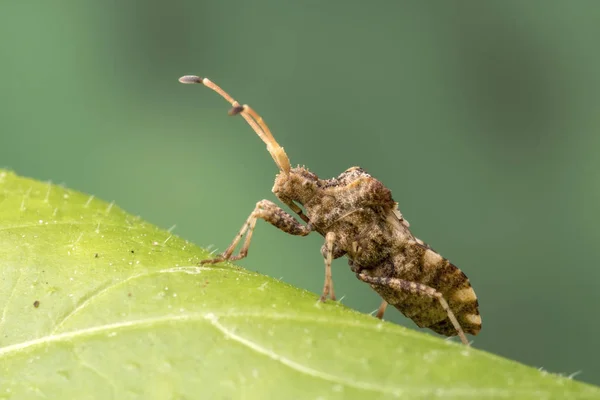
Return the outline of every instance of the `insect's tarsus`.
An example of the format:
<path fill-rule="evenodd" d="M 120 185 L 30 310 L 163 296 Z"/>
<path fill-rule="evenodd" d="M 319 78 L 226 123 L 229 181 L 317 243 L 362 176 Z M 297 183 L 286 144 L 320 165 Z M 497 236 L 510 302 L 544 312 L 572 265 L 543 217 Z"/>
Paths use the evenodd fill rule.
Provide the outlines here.
<path fill-rule="evenodd" d="M 380 319 L 382 319 L 388 305 L 387 301 L 383 300 L 378 309 L 376 313 L 376 317 Z"/>

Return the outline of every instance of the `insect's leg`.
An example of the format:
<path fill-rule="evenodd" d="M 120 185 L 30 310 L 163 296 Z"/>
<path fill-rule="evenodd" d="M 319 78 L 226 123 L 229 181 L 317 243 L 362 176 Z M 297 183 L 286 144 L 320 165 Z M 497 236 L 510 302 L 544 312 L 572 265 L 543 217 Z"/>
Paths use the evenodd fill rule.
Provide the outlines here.
<path fill-rule="evenodd" d="M 322 302 L 326 301 L 328 295 L 331 300 L 336 300 L 335 295 L 333 287 L 332 275 L 331 271 L 331 267 L 333 256 L 333 247 L 335 239 L 335 232 L 327 232 L 325 239 L 326 254 L 324 254 L 325 258 L 325 278 L 323 290 L 322 295 L 320 299 Z"/>
<path fill-rule="evenodd" d="M 388 304 L 386 300 L 382 300 L 382 302 L 379 307 L 377 311 L 376 316 L 379 319 L 383 319 L 384 314 L 386 310 Z"/>
<path fill-rule="evenodd" d="M 299 206 L 290 199 L 280 195 L 276 196 L 302 219 L 304 221 L 308 223 L 310 222 L 308 217 L 307 217 Z"/>
<path fill-rule="evenodd" d="M 226 260 L 232 261 L 241 259 L 247 256 L 248 250 L 256 223 L 259 218 L 263 219 L 281 230 L 292 235 L 307 236 L 311 231 L 310 227 L 302 225 L 290 215 L 275 204 L 268 200 L 261 200 L 250 215 L 229 247 L 219 256 L 213 259 L 207 260 L 202 260 L 200 264 L 214 264 Z M 234 251 L 245 233 L 246 237 L 239 254 L 233 255 Z"/>
<path fill-rule="evenodd" d="M 401 279 L 384 277 L 373 277 L 360 273 L 357 274 L 357 278 L 367 283 L 376 285 L 385 286 L 393 289 L 399 291 L 407 292 L 419 295 L 437 299 L 442 307 L 446 312 L 461 340 L 465 345 L 469 346 L 469 343 L 461 326 L 441 293 L 432 287 L 422 284 Z"/>

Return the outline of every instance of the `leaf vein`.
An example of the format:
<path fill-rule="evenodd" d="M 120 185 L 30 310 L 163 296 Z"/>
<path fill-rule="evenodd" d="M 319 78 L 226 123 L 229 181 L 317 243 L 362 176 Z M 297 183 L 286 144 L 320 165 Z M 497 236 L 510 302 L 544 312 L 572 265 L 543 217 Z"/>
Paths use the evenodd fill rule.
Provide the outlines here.
<path fill-rule="evenodd" d="M 304 374 L 317 378 L 344 385 L 358 389 L 396 395 L 427 395 L 437 397 L 502 397 L 511 398 L 517 394 L 534 395 L 539 398 L 548 393 L 537 390 L 519 390 L 499 388 L 424 388 L 388 387 L 376 384 L 347 379 L 311 368 L 277 354 L 251 341 L 236 334 L 218 322 L 219 316 L 213 313 L 206 314 L 170 315 L 160 317 L 141 319 L 122 322 L 81 329 L 48 336 L 0 348 L 0 359 L 38 345 L 48 345 L 52 343 L 72 340 L 78 337 L 90 336 L 132 328 L 136 329 L 141 327 L 164 323 L 195 321 L 205 321 L 220 331 L 228 338 L 236 341 L 259 353 L 281 363 L 286 366 Z M 331 320 L 315 320 L 313 317 L 312 322 L 325 323 L 331 323 Z M 245 314 L 225 314 L 220 317 L 241 316 Z M 264 314 L 265 317 L 274 317 L 275 315 Z"/>
<path fill-rule="evenodd" d="M 52 335 L 57 333 L 67 320 L 86 308 L 103 295 L 108 292 L 129 282 L 140 278 L 167 273 L 178 273 L 197 274 L 201 271 L 207 271 L 224 270 L 224 268 L 212 267 L 205 267 L 195 266 L 193 267 L 176 267 L 134 275 L 122 280 L 116 281 L 108 281 L 82 296 L 78 305 L 64 315 L 57 323 L 54 328 L 50 333 Z M 230 269 L 226 270 L 242 274 L 248 274 L 243 272 Z"/>
<path fill-rule="evenodd" d="M 0 327 L 1 327 L 5 324 L 6 314 L 8 310 L 10 305 L 12 304 L 12 300 L 16 291 L 17 288 L 23 275 L 21 269 L 18 269 L 18 275 L 16 279 L 15 283 L 12 288 L 11 292 L 6 301 L 6 303 L 3 309 L 2 315 L 0 319 Z"/>

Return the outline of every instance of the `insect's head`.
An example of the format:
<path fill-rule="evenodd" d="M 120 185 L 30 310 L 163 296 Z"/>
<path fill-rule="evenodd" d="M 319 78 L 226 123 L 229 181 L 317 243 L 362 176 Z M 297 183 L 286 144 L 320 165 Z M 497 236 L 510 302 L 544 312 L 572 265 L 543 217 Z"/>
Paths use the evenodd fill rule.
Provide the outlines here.
<path fill-rule="evenodd" d="M 268 127 L 261 117 L 252 108 L 247 105 L 241 105 L 226 92 L 207 78 L 201 78 L 197 76 L 187 75 L 179 78 L 179 82 L 186 84 L 198 84 L 200 83 L 216 92 L 232 105 L 232 107 L 227 114 L 234 115 L 240 114 L 254 130 L 267 146 L 269 152 L 280 170 L 280 175 L 288 175 L 291 171 L 291 167 L 289 159 L 283 148 L 277 143 Z"/>
<path fill-rule="evenodd" d="M 291 169 L 289 174 L 285 174 L 281 173 L 277 175 L 272 191 L 279 199 L 288 199 L 297 202 L 301 204 L 305 204 L 316 194 L 319 189 L 320 182 L 319 178 L 304 167 L 297 167 Z"/>

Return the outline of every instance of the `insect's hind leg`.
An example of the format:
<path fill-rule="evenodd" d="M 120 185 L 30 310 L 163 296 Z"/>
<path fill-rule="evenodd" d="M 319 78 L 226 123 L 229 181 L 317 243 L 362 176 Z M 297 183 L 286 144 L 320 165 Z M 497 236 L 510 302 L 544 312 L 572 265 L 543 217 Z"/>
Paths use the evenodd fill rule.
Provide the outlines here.
<path fill-rule="evenodd" d="M 283 231 L 293 235 L 306 236 L 311 232 L 311 228 L 301 224 L 285 211 L 269 200 L 260 200 L 257 204 L 254 210 L 250 215 L 228 248 L 219 256 L 213 259 L 203 260 L 199 264 L 214 264 L 226 260 L 233 261 L 241 259 L 247 256 L 248 250 L 256 223 L 258 219 L 263 219 Z M 246 237 L 238 255 L 233 255 L 234 250 L 238 245 L 245 233 Z"/>
<path fill-rule="evenodd" d="M 379 307 L 377 311 L 376 316 L 379 319 L 383 319 L 384 314 L 386 310 L 388 304 L 386 300 L 382 300 L 382 302 Z"/>
<path fill-rule="evenodd" d="M 440 292 L 429 286 L 423 284 L 395 278 L 379 277 L 373 277 L 362 273 L 358 273 L 357 278 L 367 283 L 376 285 L 385 286 L 398 291 L 406 292 L 437 299 L 442 307 L 446 312 L 461 340 L 466 346 L 470 345 L 463 330 L 450 307 Z"/>

